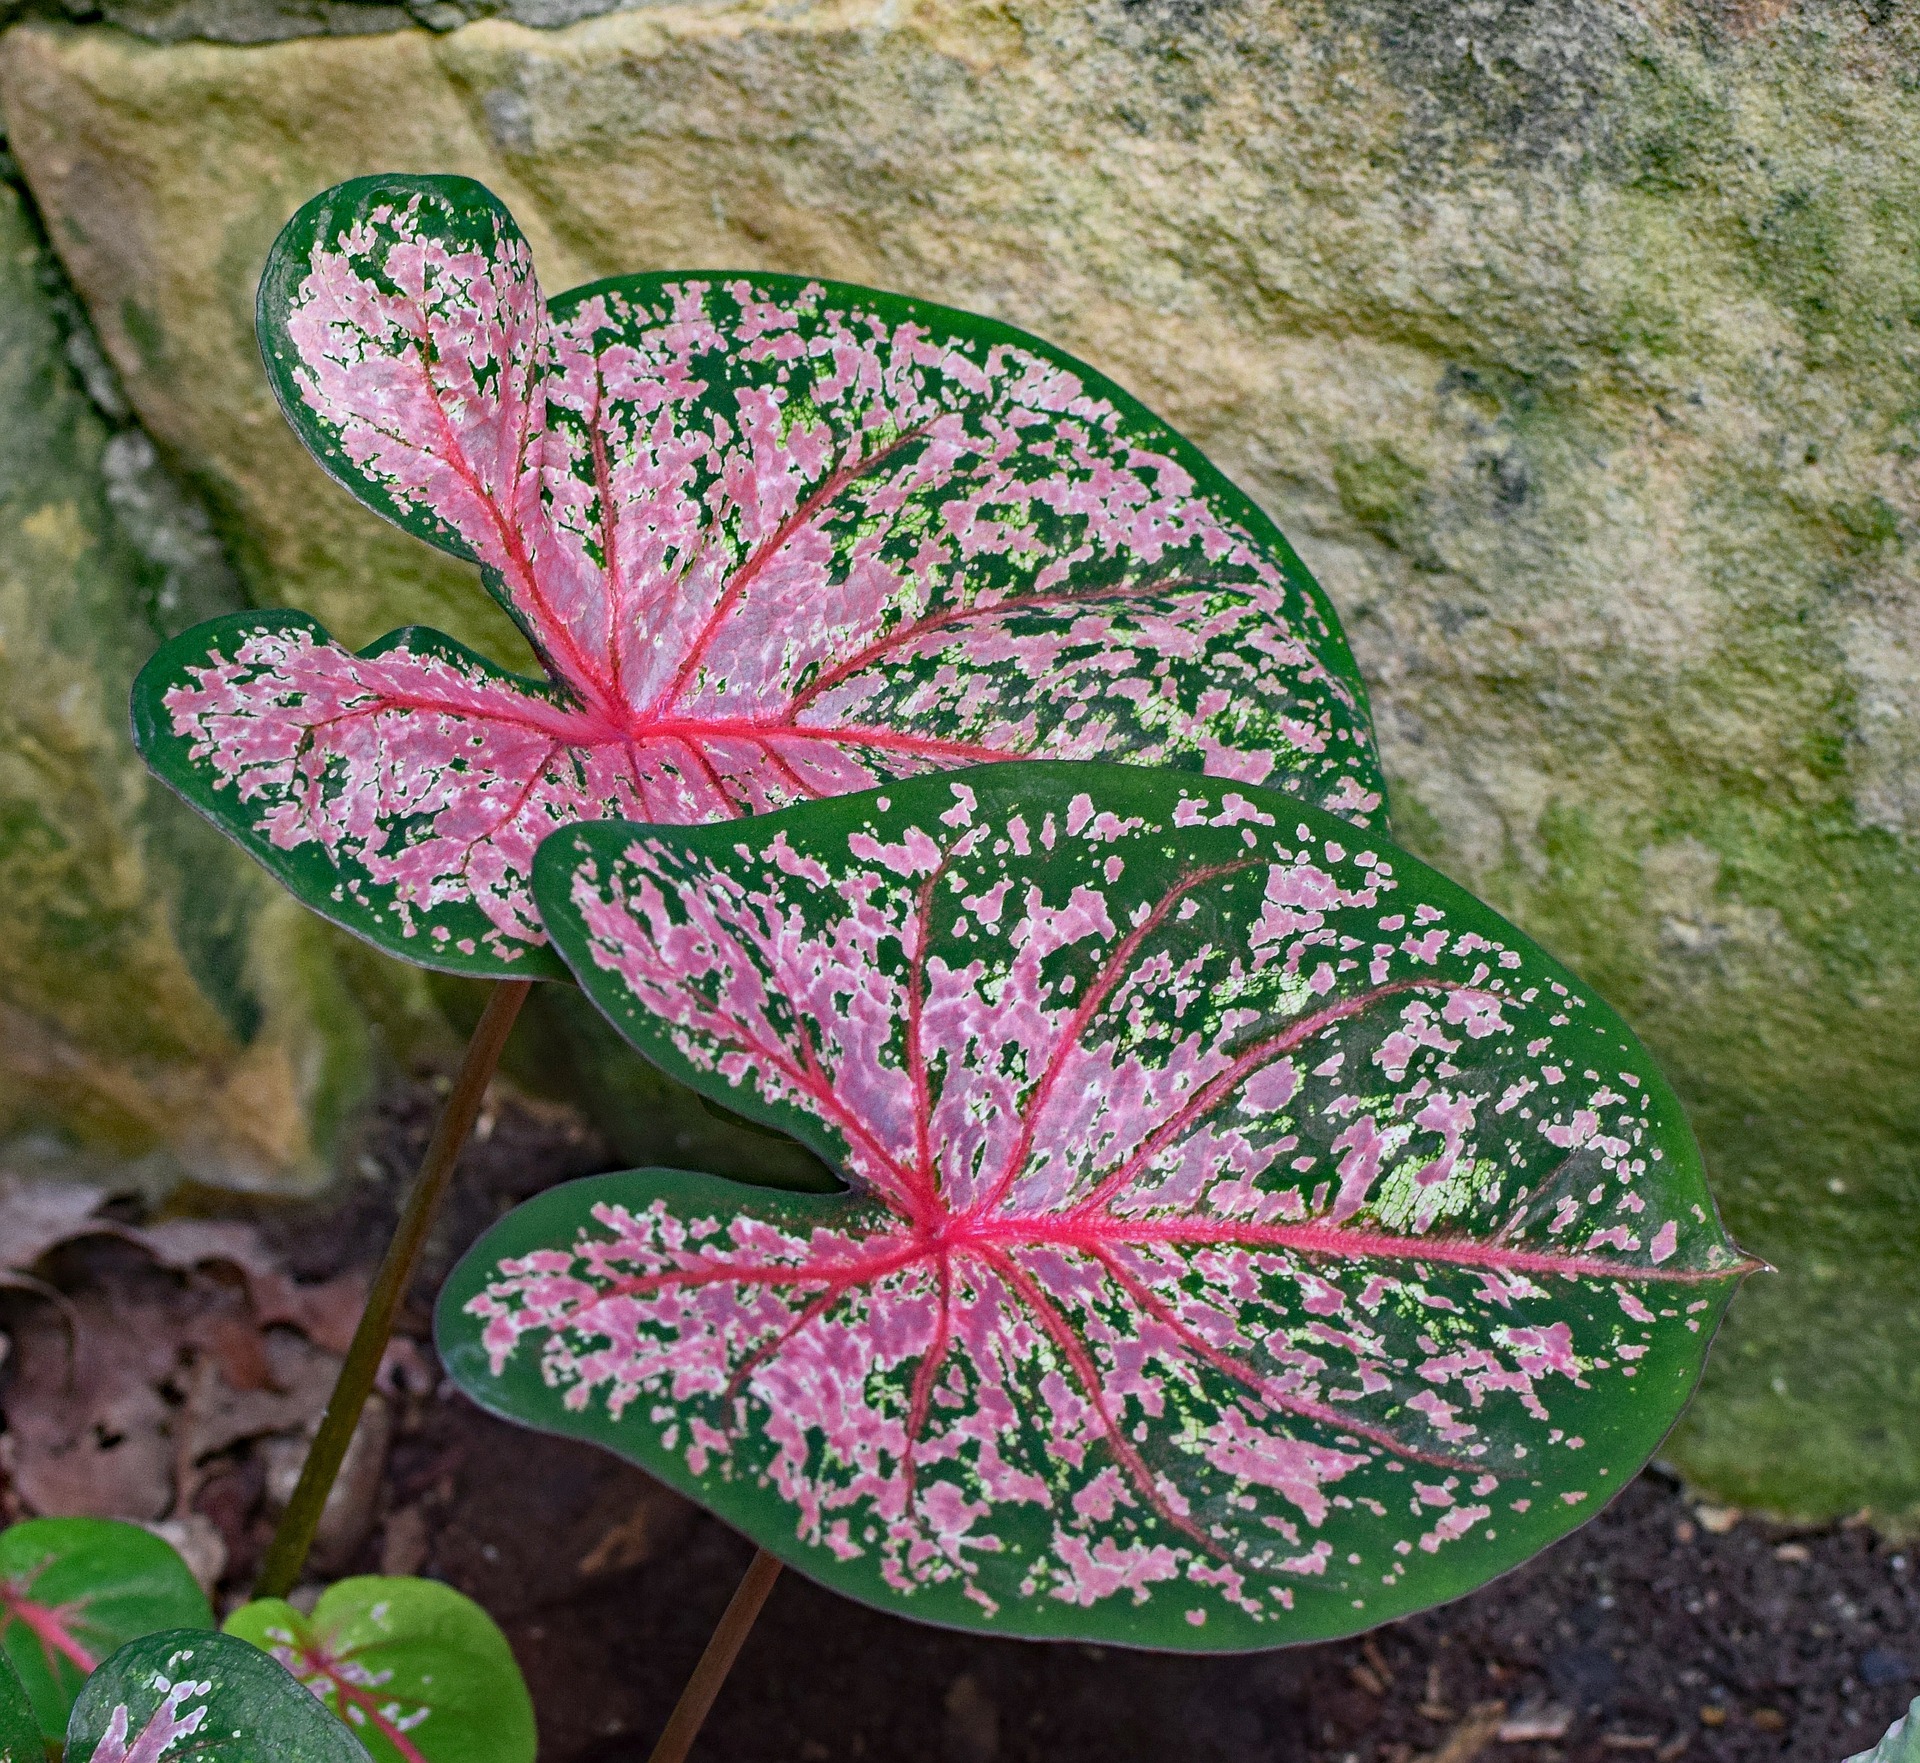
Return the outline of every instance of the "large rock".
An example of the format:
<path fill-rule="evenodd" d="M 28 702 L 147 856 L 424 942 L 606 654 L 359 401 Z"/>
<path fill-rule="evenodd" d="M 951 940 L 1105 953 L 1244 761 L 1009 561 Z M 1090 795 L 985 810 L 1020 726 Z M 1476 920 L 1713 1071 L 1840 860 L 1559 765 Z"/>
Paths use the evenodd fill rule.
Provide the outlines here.
<path fill-rule="evenodd" d="M 313 190 L 367 169 L 470 171 L 515 206 L 551 284 L 642 266 L 776 266 L 888 285 L 1005 315 L 1077 350 L 1161 407 L 1274 511 L 1339 601 L 1373 685 L 1399 832 L 1591 976 L 1638 1024 L 1690 1101 L 1732 1228 L 1782 1269 L 1745 1293 L 1676 1455 L 1723 1493 L 1805 1513 L 1920 1514 L 1920 1291 L 1907 1266 L 1920 1215 L 1920 599 L 1915 572 L 1920 336 L 1920 30 L 1911 4 L 1620 8 L 1606 0 L 1212 0 L 844 0 L 761 4 L 646 7 L 543 34 L 511 24 L 253 47 L 153 46 L 107 30 L 20 25 L 0 44 L 0 94 L 15 150 L 138 411 L 242 535 L 251 591 L 308 605 L 355 640 L 421 616 L 510 654 L 514 641 L 458 570 L 391 536 L 305 465 L 269 404 L 249 331 L 252 283 L 275 228 Z"/>
<path fill-rule="evenodd" d="M 0 892 L 7 928 L 0 940 L 0 1164 L 71 1169 L 101 1160 L 162 1185 L 184 1179 L 285 1191 L 310 1185 L 326 1174 L 328 1145 L 366 1079 L 366 1032 L 315 922 L 279 894 L 255 867 L 146 776 L 127 739 L 127 694 L 134 672 L 162 633 L 231 604 L 237 591 L 192 504 L 179 499 L 138 430 L 111 431 L 80 387 L 62 333 L 46 284 L 44 250 L 16 189 L 0 183 L 0 634 Z"/>

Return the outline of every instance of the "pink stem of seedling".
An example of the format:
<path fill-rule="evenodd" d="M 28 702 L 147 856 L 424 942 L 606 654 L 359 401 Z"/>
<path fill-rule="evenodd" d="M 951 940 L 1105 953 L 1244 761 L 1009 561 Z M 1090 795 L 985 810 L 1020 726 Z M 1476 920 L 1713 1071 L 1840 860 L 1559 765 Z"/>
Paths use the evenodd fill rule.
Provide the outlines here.
<path fill-rule="evenodd" d="M 323 1417 L 255 1585 L 255 1597 L 284 1597 L 300 1578 L 327 1501 L 374 1383 L 392 1328 L 463 1147 L 471 1131 L 509 1034 L 533 982 L 507 979 L 496 984 L 473 1034 L 385 1255 Z"/>

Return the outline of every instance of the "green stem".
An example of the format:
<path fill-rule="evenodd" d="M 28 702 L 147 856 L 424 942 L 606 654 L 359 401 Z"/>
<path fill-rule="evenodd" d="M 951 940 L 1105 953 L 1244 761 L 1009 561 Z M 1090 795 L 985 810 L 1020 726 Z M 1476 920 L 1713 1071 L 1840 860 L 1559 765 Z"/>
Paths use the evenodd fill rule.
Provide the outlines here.
<path fill-rule="evenodd" d="M 780 1572 L 782 1563 L 764 1550 L 757 1552 L 714 1630 L 649 1759 L 649 1763 L 683 1763 Z"/>
<path fill-rule="evenodd" d="M 255 1584 L 255 1597 L 284 1597 L 299 1580 L 330 1493 L 375 1380 L 400 1305 L 404 1299 L 425 1241 L 531 981 L 498 981 L 474 1031 L 370 1293 L 320 1425 Z"/>

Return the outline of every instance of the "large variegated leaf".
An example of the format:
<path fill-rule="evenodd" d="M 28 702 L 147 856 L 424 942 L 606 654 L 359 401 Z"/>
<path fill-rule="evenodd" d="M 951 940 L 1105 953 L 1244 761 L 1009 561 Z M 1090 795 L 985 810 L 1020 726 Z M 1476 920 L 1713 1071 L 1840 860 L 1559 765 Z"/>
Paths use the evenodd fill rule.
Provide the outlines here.
<path fill-rule="evenodd" d="M 482 1608 L 451 1587 L 431 1580 L 395 1576 L 356 1576 L 329 1586 L 309 1614 L 281 1599 L 260 1599 L 230 1614 L 223 1629 L 258 1647 L 280 1663 L 353 1730 L 375 1763 L 535 1763 L 536 1731 L 533 1705 L 508 1641 Z"/>
<path fill-rule="evenodd" d="M 361 499 L 411 532 L 475 562 L 536 649 L 550 677 L 522 680 L 427 630 L 401 630 L 356 656 L 299 614 L 249 612 L 195 628 L 161 650 L 136 686 L 136 736 L 158 772 L 322 912 L 413 960 L 474 973 L 556 972 L 526 890 L 531 854 L 548 831 L 581 818 L 706 822 L 1005 756 L 1124 759 L 1279 785 L 1364 823 L 1381 801 L 1362 690 L 1329 606 L 1270 521 L 1185 442 L 1091 369 L 1009 326 L 871 290 L 773 275 L 631 276 L 542 300 L 525 240 L 492 195 L 463 178 L 383 177 L 341 185 L 303 208 L 276 243 L 260 292 L 260 330 L 271 376 L 292 422 L 328 470 Z"/>
<path fill-rule="evenodd" d="M 75 1704 L 65 1738 L 65 1763 L 371 1763 L 367 1754 L 346 1727 L 280 1665 L 246 1641 L 212 1631 L 176 1630 L 149 1635 L 118 1650 L 90 1679 Z"/>
<path fill-rule="evenodd" d="M 1466 1590 L 1595 1513 L 1650 1454 L 1683 1405 L 1738 1274 L 1677 1102 L 1621 1020 L 1510 926 L 1415 860 L 1279 793 L 1127 767 L 1025 763 L 928 778 L 727 827 L 582 826 L 554 836 L 535 868 L 545 922 L 583 985 L 650 1059 L 725 1105 L 802 1137 L 846 1173 L 845 1196 L 777 1196 L 702 1176 L 644 1170 L 549 1190 L 494 1227 L 448 1283 L 438 1317 L 442 1353 L 463 1388 L 501 1414 L 598 1441 L 648 1466 L 826 1584 L 909 1615 L 999 1632 L 1202 1648 L 1251 1647 L 1354 1630 Z"/>
<path fill-rule="evenodd" d="M 213 1628 L 214 1617 L 206 1596 L 183 1559 L 167 1542 L 137 1524 L 91 1517 L 29 1519 L 0 1531 L 0 1642 L 27 1691 L 46 1740 L 60 1741 L 76 1696 L 96 1666 L 125 1643 L 150 1632 L 188 1627 Z"/>

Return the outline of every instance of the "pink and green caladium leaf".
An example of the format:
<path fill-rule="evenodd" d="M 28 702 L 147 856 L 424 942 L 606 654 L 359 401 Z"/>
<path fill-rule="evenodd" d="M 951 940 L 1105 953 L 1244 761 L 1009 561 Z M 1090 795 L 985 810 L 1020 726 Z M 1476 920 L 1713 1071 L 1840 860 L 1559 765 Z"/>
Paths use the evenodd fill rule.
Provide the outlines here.
<path fill-rule="evenodd" d="M 1746 1265 L 1721 1232 L 1679 1104 L 1619 1017 L 1496 915 L 1412 858 L 1280 793 L 1143 768 L 1037 763 L 925 778 L 740 824 L 687 829 L 598 823 L 555 834 L 536 863 L 536 897 L 580 983 L 642 1052 L 688 1085 L 805 1140 L 846 1175 L 845 1195 L 794 1197 L 657 1169 L 593 1178 L 544 1192 L 493 1228 L 444 1287 L 437 1327 L 445 1364 L 476 1401 L 523 1422 L 597 1441 L 648 1467 L 825 1584 L 908 1616 L 1005 1633 L 1220 1650 L 1343 1634 L 1468 1590 L 1594 1514 L 1652 1453 L 1692 1389 L 1717 1320 Z"/>
<path fill-rule="evenodd" d="M 544 300 L 521 232 L 485 188 L 458 177 L 378 177 L 340 185 L 302 208 L 275 245 L 260 289 L 259 328 L 270 374 L 290 419 L 326 469 L 375 511 L 479 566 L 538 654 L 548 677 L 521 679 L 425 629 L 400 630 L 354 655 L 297 612 L 243 613 L 194 628 L 158 653 L 135 686 L 135 734 L 151 765 L 315 908 L 406 958 L 467 973 L 559 974 L 528 894 L 528 867 L 543 836 L 578 819 L 709 822 L 861 789 L 910 774 L 1025 756 L 1126 760 L 1278 785 L 1365 824 L 1382 801 L 1363 690 L 1330 606 L 1271 522 L 1189 445 L 1113 384 L 1039 340 L 989 320 L 863 288 L 763 274 L 631 275 Z"/>
<path fill-rule="evenodd" d="M 45 1763 L 46 1748 L 37 1718 L 24 1686 L 4 1651 L 0 1651 L 0 1763 Z"/>
<path fill-rule="evenodd" d="M 368 1755 L 348 1729 L 274 1660 L 244 1640 L 213 1631 L 175 1630 L 147 1636 L 120 1649 L 97 1670 L 75 1703 L 66 1735 L 65 1763 L 369 1763 Z"/>
<path fill-rule="evenodd" d="M 169 1544 L 138 1525 L 95 1517 L 31 1519 L 0 1531 L 0 1644 L 25 1686 L 45 1739 L 57 1742 L 66 1730 L 69 1712 L 83 1682 L 108 1655 L 131 1640 L 161 1629 L 214 1627 L 209 1601 L 186 1564 Z"/>
<path fill-rule="evenodd" d="M 350 1726 L 376 1763 L 533 1763 L 536 1750 L 535 1710 L 505 1636 L 478 1605 L 447 1585 L 418 1578 L 363 1576 L 329 1586 L 309 1616 L 280 1599 L 257 1600 L 230 1614 L 223 1628 L 267 1652 Z"/>

